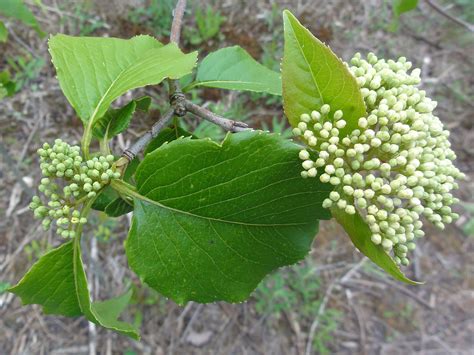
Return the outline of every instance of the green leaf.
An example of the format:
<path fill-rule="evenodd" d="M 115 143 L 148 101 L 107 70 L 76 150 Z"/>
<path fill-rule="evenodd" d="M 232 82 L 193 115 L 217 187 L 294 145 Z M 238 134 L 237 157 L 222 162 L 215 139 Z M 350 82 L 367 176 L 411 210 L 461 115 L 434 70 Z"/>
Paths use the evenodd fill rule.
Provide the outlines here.
<path fill-rule="evenodd" d="M 110 186 L 106 186 L 99 194 L 95 200 L 92 206 L 92 209 L 99 211 L 103 211 L 105 212 L 106 207 L 111 203 L 117 198 L 118 198 L 118 195 L 114 189 Z"/>
<path fill-rule="evenodd" d="M 104 301 L 96 302 L 91 302 L 87 282 L 87 278 L 83 266 L 80 244 L 80 237 L 76 237 L 74 241 L 74 256 L 73 260 L 74 270 L 74 277 L 77 299 L 83 313 L 88 320 L 108 329 L 121 333 L 137 340 L 140 338 L 138 330 L 134 325 L 121 321 L 117 319 L 127 305 L 132 294 L 132 290 L 121 296 Z"/>
<path fill-rule="evenodd" d="M 108 216 L 113 217 L 118 217 L 133 211 L 133 206 L 121 198 L 119 197 L 117 198 L 107 205 L 104 211 Z"/>
<path fill-rule="evenodd" d="M 401 14 L 414 10 L 417 6 L 418 4 L 418 0 L 393 0 L 392 2 L 393 14 L 393 18 L 389 28 L 391 31 L 395 31 L 398 29 L 399 21 Z"/>
<path fill-rule="evenodd" d="M 9 282 L 0 282 L 0 295 L 6 292 L 7 292 L 10 287 L 11 286 Z"/>
<path fill-rule="evenodd" d="M 198 68 L 196 81 L 185 89 L 185 91 L 197 86 L 202 86 L 234 90 L 261 92 L 277 95 L 281 95 L 281 79 L 280 74 L 269 69 L 254 60 L 245 50 L 238 46 L 234 46 L 221 49 L 211 53 L 206 57 L 202 61 Z"/>
<path fill-rule="evenodd" d="M 332 210 L 333 217 L 341 224 L 349 236 L 355 246 L 372 261 L 388 273 L 394 278 L 398 280 L 409 284 L 416 285 L 421 283 L 409 279 L 403 274 L 397 265 L 390 256 L 386 253 L 381 245 L 374 244 L 371 240 L 371 232 L 367 224 L 363 220 L 359 214 L 350 215 L 337 208 Z"/>
<path fill-rule="evenodd" d="M 37 32 L 40 37 L 43 37 L 45 34 L 41 29 L 36 19 L 32 13 L 28 8 L 23 2 L 22 0 L 0 0 L 0 14 L 1 14 L 7 17 L 18 19 L 26 25 L 31 27 Z"/>
<path fill-rule="evenodd" d="M 366 114 L 366 109 L 357 82 L 343 62 L 325 45 L 304 28 L 290 12 L 285 10 L 283 14 L 284 22 L 284 35 L 285 39 L 282 72 L 284 110 L 292 126 L 296 126 L 300 120 L 301 113 L 309 113 L 313 110 L 319 110 L 323 104 L 330 104 L 332 113 L 337 110 L 342 110 L 347 124 L 341 133 L 347 134 L 357 127 L 358 119 Z"/>
<path fill-rule="evenodd" d="M 193 134 L 185 130 L 179 126 L 173 125 L 162 130 L 147 146 L 144 152 L 145 155 L 153 151 L 161 146 L 166 142 L 170 142 L 179 138 L 180 137 L 190 137 L 197 138 Z"/>
<path fill-rule="evenodd" d="M 87 280 L 83 267 L 80 253 L 81 251 L 79 237 L 74 240 L 67 242 L 47 253 L 37 261 L 16 286 L 10 288 L 9 291 L 19 296 L 24 304 L 40 304 L 46 314 L 58 314 L 66 316 L 75 316 L 84 315 L 88 320 L 105 327 L 127 335 L 135 339 L 139 338 L 137 329 L 133 325 L 116 320 L 126 306 L 132 294 L 131 290 L 121 296 L 104 301 L 90 302 Z"/>
<path fill-rule="evenodd" d="M 73 242 L 70 241 L 49 252 L 40 258 L 23 277 L 17 285 L 8 290 L 20 297 L 24 305 L 29 304 L 39 304 L 43 306 L 43 311 L 47 314 L 58 314 L 68 316 L 77 316 L 82 314 L 82 312 L 77 299 L 74 281 L 73 258 Z"/>
<path fill-rule="evenodd" d="M 245 300 L 266 274 L 279 267 L 295 263 L 307 256 L 318 227 L 318 220 L 330 218 L 329 212 L 320 206 L 331 190 L 331 185 L 320 183 L 318 179 L 304 179 L 300 178 L 301 163 L 298 157 L 299 146 L 276 135 L 255 131 L 229 134 L 221 145 L 208 139 L 195 139 L 187 138 L 175 140 L 146 155 L 136 172 L 138 192 L 128 191 L 134 198 L 134 212 L 132 224 L 126 244 L 126 249 L 129 265 L 148 285 L 181 304 L 191 300 L 202 302 L 224 301 L 237 302 Z"/>
<path fill-rule="evenodd" d="M 3 72 L 0 72 L 0 99 L 11 96 L 15 93 L 16 89 L 16 85 L 15 82 L 11 81 L 9 72 L 5 71 L 1 71 Z"/>
<path fill-rule="evenodd" d="M 109 109 L 105 114 L 105 115 L 98 119 L 92 131 L 94 136 L 95 137 L 100 139 L 105 138 L 109 140 L 127 129 L 131 119 L 136 110 L 147 111 L 151 103 L 151 98 L 147 96 L 134 100 L 132 100 L 126 105 L 118 109 Z"/>
<path fill-rule="evenodd" d="M 6 42 L 8 37 L 8 31 L 6 27 L 2 21 L 0 21 L 0 42 Z"/>
<path fill-rule="evenodd" d="M 68 100 L 75 109 L 82 121 L 92 128 L 98 119 L 104 115 L 112 102 L 117 98 L 129 90 L 148 85 L 158 84 L 165 78 L 177 79 L 189 73 L 196 64 L 197 53 L 183 54 L 175 44 L 163 45 L 152 37 L 146 36 L 138 36 L 128 40 L 113 38 L 72 37 L 60 34 L 49 39 L 49 47 L 61 87 Z"/>
<path fill-rule="evenodd" d="M 103 322 L 106 324 L 112 324 L 117 322 L 117 319 L 129 303 L 133 294 L 133 290 L 131 289 L 123 294 L 119 296 L 103 301 L 93 302 L 91 306 L 95 314 L 100 314 Z M 135 339 L 139 339 L 138 334 L 136 337 L 134 336 Z M 134 329 L 134 333 L 138 333 L 138 331 Z"/>

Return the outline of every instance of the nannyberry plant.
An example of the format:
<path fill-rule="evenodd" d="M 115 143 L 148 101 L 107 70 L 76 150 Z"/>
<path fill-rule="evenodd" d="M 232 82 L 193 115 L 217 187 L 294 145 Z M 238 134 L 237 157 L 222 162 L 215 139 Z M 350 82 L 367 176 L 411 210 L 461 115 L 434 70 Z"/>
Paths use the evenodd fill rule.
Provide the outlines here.
<path fill-rule="evenodd" d="M 41 304 L 46 313 L 74 316 L 83 315 L 90 321 L 134 338 L 139 338 L 137 327 L 117 319 L 130 299 L 132 291 L 106 301 L 91 301 L 82 259 L 81 237 L 91 211 L 99 210 L 114 218 L 133 211 L 132 224 L 124 247 L 129 265 L 142 281 L 179 304 L 194 301 L 203 303 L 219 301 L 238 302 L 245 301 L 263 278 L 277 268 L 297 263 L 309 253 L 320 220 L 334 217 L 344 228 L 356 247 L 397 280 L 414 284 L 399 268 L 409 264 L 409 251 L 415 249 L 415 241 L 423 236 L 423 221 L 428 221 L 440 228 L 457 217 L 450 207 L 457 201 L 451 193 L 463 175 L 451 162 L 456 158 L 448 142 L 449 133 L 432 111 L 437 105 L 418 87 L 420 71 L 404 58 L 384 61 L 369 53 L 365 60 L 357 53 L 347 65 L 303 27 L 289 11 L 284 12 L 284 52 L 281 75 L 259 64 L 240 47 L 228 47 L 209 54 L 199 63 L 193 80 L 182 89 L 180 79 L 192 73 L 197 61 L 197 53 L 183 53 L 178 46 L 185 1 L 179 0 L 176 7 L 169 44 L 164 45 L 148 35 L 130 39 L 73 37 L 58 34 L 49 39 L 49 48 L 62 90 L 84 124 L 84 131 L 80 148 L 58 139 L 44 144 L 38 151 L 42 176 L 39 191 L 30 204 L 36 218 L 42 219 L 44 229 L 52 228 L 64 242 L 38 260 L 18 284 L 8 290 L 20 296 L 24 304 Z M 233 90 L 245 90 L 283 96 L 284 109 L 295 136 L 292 141 L 279 135 L 251 129 L 244 123 L 224 118 L 190 101 L 185 93 L 202 86 Z M 157 85 L 167 80 L 170 106 L 148 131 L 118 157 L 110 149 L 110 140 L 126 129 L 136 110 L 147 111 L 151 101 L 149 97 L 135 98 L 121 108 L 110 108 L 115 100 L 130 90 L 148 85 Z M 199 138 L 179 126 L 179 118 L 189 113 L 216 124 L 229 132 L 221 143 Z"/>

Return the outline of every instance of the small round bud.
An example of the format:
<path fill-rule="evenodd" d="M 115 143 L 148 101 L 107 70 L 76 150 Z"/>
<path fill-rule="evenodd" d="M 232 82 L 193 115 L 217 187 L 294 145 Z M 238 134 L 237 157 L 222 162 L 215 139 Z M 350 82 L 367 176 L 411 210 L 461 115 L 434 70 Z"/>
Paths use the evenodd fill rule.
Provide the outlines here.
<path fill-rule="evenodd" d="M 314 162 L 311 160 L 306 160 L 302 163 L 302 167 L 306 170 L 308 170 L 314 166 Z"/>
<path fill-rule="evenodd" d="M 371 240 L 374 244 L 378 245 L 382 243 L 382 238 L 380 234 L 372 234 L 371 236 Z"/>
<path fill-rule="evenodd" d="M 299 153 L 299 158 L 302 160 L 308 160 L 310 156 L 308 151 L 306 150 L 301 150 Z"/>

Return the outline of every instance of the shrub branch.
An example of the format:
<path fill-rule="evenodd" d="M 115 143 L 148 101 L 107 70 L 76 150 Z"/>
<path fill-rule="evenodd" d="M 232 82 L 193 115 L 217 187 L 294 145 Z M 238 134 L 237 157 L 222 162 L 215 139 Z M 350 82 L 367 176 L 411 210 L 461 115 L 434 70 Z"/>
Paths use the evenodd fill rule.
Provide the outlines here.
<path fill-rule="evenodd" d="M 188 112 L 217 125 L 228 131 L 237 132 L 251 129 L 246 123 L 225 118 L 189 101 L 181 91 L 179 83 L 179 80 L 169 80 L 170 109 L 145 133 L 129 148 L 124 151 L 121 158 L 115 164 L 117 169 L 123 173 L 127 165 L 140 151 L 144 149 L 149 142 L 158 135 L 161 130 L 166 127 L 174 116 L 182 117 Z M 182 23 L 183 16 L 186 6 L 186 0 L 178 0 L 174 12 L 173 22 L 171 27 L 170 42 L 177 44 L 179 46 Z"/>

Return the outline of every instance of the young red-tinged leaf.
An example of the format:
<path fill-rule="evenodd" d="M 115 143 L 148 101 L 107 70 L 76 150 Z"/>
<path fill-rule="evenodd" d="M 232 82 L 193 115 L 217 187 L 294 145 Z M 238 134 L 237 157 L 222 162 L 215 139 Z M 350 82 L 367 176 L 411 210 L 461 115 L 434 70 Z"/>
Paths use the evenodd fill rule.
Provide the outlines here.
<path fill-rule="evenodd" d="M 343 62 L 324 44 L 312 35 L 310 31 L 303 27 L 289 11 L 285 10 L 283 14 L 284 22 L 284 36 L 285 40 L 282 67 L 282 75 L 284 110 L 291 125 L 296 126 L 300 120 L 301 113 L 309 113 L 313 110 L 319 110 L 323 104 L 330 104 L 332 114 L 337 110 L 342 110 L 347 124 L 345 128 L 341 130 L 341 134 L 347 134 L 357 127 L 357 122 L 360 117 L 365 116 L 366 110 L 357 82 Z"/>

